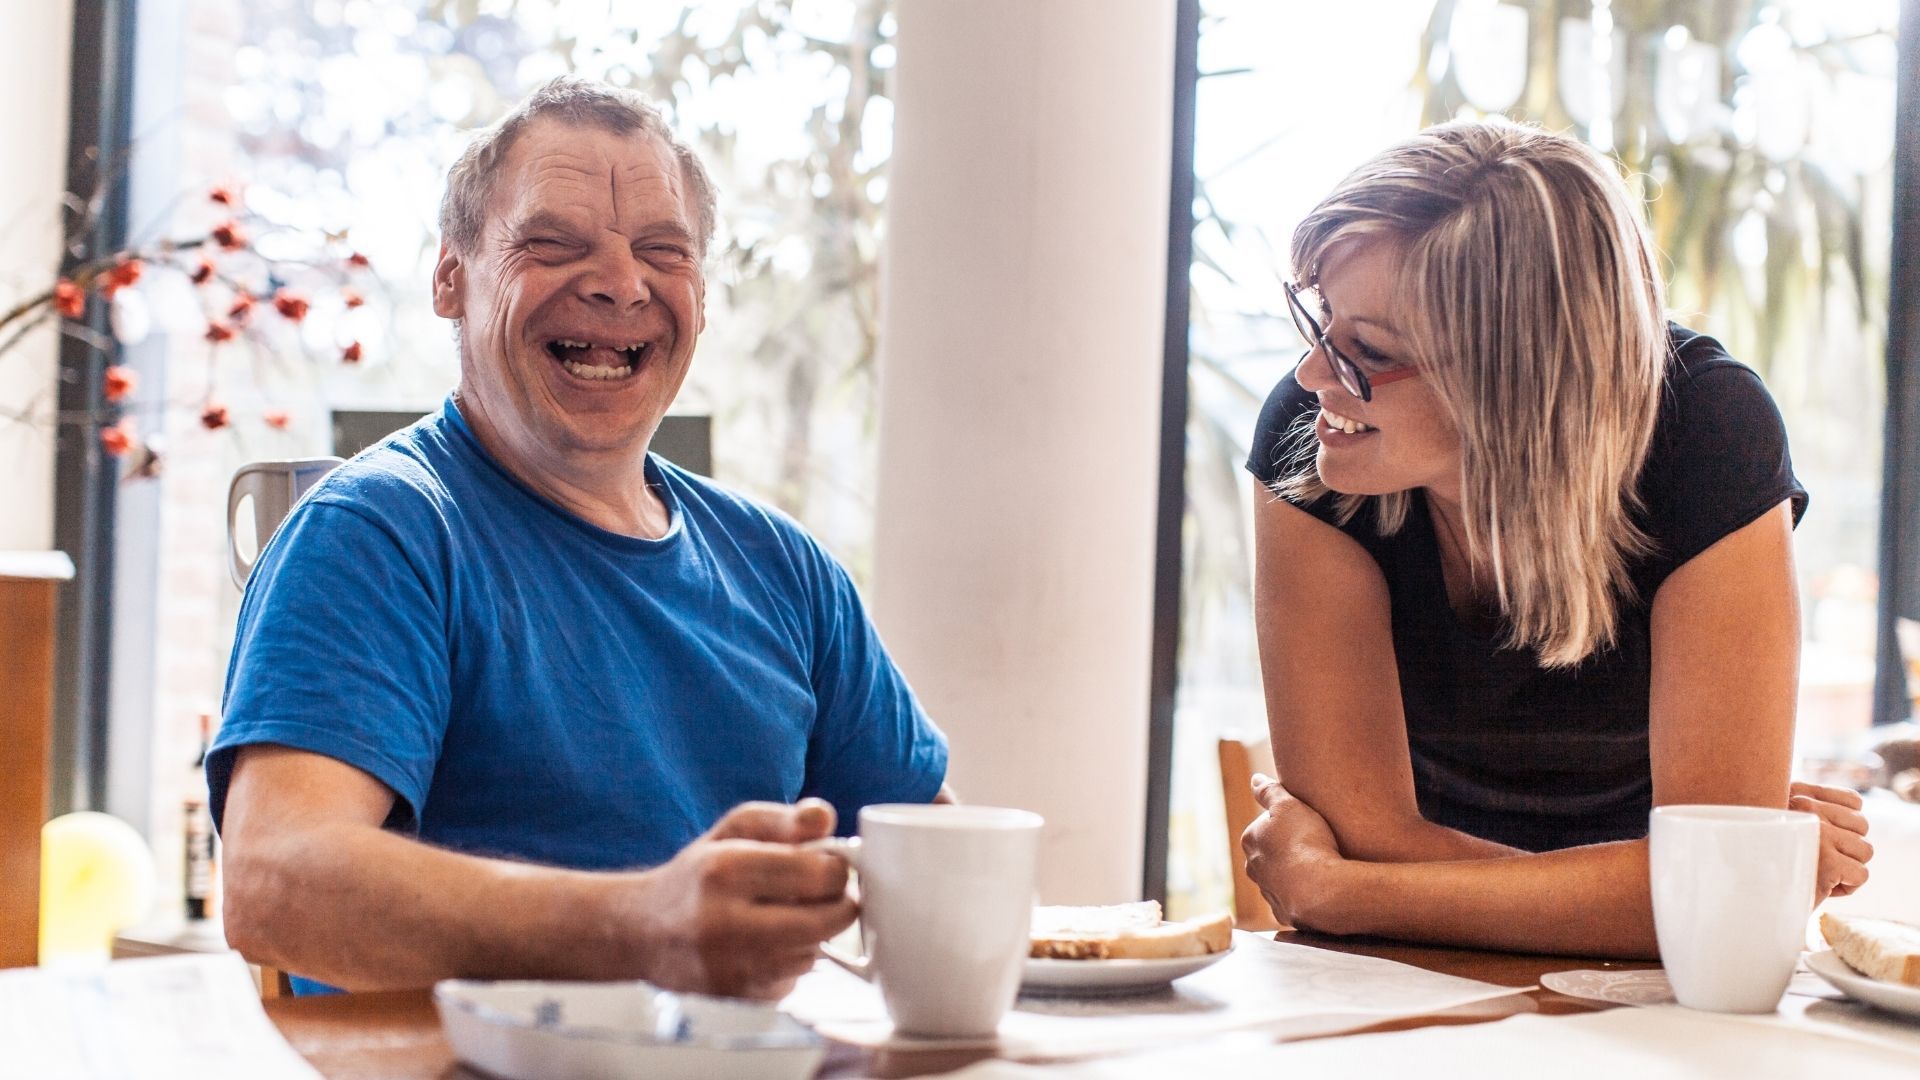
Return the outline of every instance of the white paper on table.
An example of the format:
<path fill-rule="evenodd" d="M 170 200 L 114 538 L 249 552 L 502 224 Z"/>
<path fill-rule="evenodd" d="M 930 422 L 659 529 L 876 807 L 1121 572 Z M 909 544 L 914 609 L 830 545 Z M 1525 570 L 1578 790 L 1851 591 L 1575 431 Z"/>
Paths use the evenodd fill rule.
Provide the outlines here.
<path fill-rule="evenodd" d="M 25 968 L 0 974 L 0 1080 L 314 1080 L 321 1076 L 288 1045 L 261 1008 L 258 990 L 246 964 L 237 953 L 227 952 L 123 960 L 95 967 Z"/>
<path fill-rule="evenodd" d="M 1175 982 L 1169 990 L 1152 995 L 1110 998 L 1022 997 L 1003 1021 L 996 1040 L 931 1040 L 895 1035 L 877 990 L 854 976 L 824 962 L 804 978 L 780 1007 L 829 1037 L 861 1046 L 911 1050 L 995 1045 L 1001 1057 L 1031 1060 L 1058 1059 L 1119 1052 L 1254 1028 L 1271 1037 L 1298 1037 L 1354 1030 L 1397 1017 L 1438 1013 L 1519 994 L 1532 987 L 1508 987 L 1431 972 L 1397 962 L 1275 941 L 1236 930 L 1233 953 L 1211 967 Z M 1532 1007 L 1523 998 L 1498 1015 Z"/>
<path fill-rule="evenodd" d="M 1412 1076 L 1466 1080 L 1538 1080 L 1543 1077 L 1603 1080 L 1716 1080 L 1723 1077 L 1844 1077 L 1848 1080 L 1911 1079 L 1920 1068 L 1920 1056 L 1886 1047 L 1776 1027 L 1758 1027 L 1672 1005 L 1557 1017 L 1523 1015 L 1487 1024 L 1429 1027 L 1408 1031 L 1279 1044 L 1256 1036 L 1231 1036 L 1158 1052 L 1058 1065 L 1024 1065 L 1003 1061 L 982 1062 L 950 1075 L 950 1080 L 1157 1080 L 1169 1076 L 1312 1077 L 1321 1076 Z"/>

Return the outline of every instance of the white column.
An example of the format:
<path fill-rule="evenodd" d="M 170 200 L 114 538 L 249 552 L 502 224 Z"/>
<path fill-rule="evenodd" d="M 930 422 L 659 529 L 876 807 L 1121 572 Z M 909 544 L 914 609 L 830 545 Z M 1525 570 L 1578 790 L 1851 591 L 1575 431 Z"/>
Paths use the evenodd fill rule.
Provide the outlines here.
<path fill-rule="evenodd" d="M 953 743 L 951 781 L 965 801 L 1032 808 L 1048 819 L 1039 890 L 1046 903 L 1103 903 L 1138 897 L 1142 870 L 1159 389 L 1162 356 L 1175 12 L 1173 0 L 902 0 L 898 16 L 895 142 L 890 168 L 881 363 L 874 615 L 897 660 Z"/>
<path fill-rule="evenodd" d="M 71 0 L 0 4 L 0 99 L 8 103 L 0 113 L 0 150 L 8 163 L 0 172 L 0 229 L 8 238 L 0 250 L 0 312 L 48 286 L 59 265 L 67 148 L 70 46 L 73 17 Z M 44 549 L 52 543 L 54 374 L 58 340 L 54 327 L 47 324 L 0 357 L 0 497 L 0 549 Z M 32 410 L 36 419 L 28 424 L 11 419 L 11 415 Z"/>

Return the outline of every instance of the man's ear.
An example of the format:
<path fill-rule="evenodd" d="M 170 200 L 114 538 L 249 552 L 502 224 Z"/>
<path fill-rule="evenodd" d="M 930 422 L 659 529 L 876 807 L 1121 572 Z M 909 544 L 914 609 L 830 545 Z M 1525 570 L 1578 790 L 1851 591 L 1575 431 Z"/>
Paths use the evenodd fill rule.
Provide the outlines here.
<path fill-rule="evenodd" d="M 465 274 L 462 259 L 444 241 L 440 244 L 438 259 L 433 275 L 432 302 L 435 313 L 445 319 L 456 320 L 464 317 Z"/>

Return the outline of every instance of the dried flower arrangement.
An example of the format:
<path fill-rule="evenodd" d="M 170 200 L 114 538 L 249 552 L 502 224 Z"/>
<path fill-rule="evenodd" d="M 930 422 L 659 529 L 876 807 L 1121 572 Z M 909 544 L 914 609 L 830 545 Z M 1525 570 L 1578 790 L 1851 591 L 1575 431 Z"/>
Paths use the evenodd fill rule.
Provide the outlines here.
<path fill-rule="evenodd" d="M 41 326 L 55 322 L 61 333 L 92 346 L 93 363 L 107 363 L 116 342 L 131 345 L 145 338 L 153 327 L 152 299 L 178 304 L 185 285 L 198 303 L 194 316 L 169 311 L 169 322 L 179 330 L 188 318 L 205 322 L 198 336 L 207 343 L 210 372 L 216 371 L 219 350 L 241 344 L 284 353 L 289 347 L 311 354 L 288 330 L 306 321 L 318 302 L 349 312 L 367 304 L 367 292 L 355 281 L 372 281 L 368 258 L 348 246 L 345 232 L 310 235 L 278 225 L 249 210 L 238 187 L 218 184 L 204 193 L 219 220 L 199 234 L 151 241 L 125 250 L 90 252 L 84 239 L 70 243 L 68 271 L 0 313 L 0 359 Z M 155 476 L 162 462 L 157 438 L 144 437 L 135 412 L 160 413 L 170 407 L 191 407 L 206 430 L 228 429 L 235 419 L 233 409 L 220 398 L 210 375 L 204 397 L 193 403 L 142 401 L 139 374 L 125 365 L 108 364 L 98 381 L 99 397 L 80 410 L 0 410 L 0 421 L 83 424 L 97 430 L 102 450 L 127 462 L 127 477 Z M 334 342 L 329 359 L 347 365 L 360 364 L 367 352 L 359 339 Z M 275 430 L 287 430 L 293 414 L 271 405 L 261 410 L 259 421 Z M 96 305 L 103 305 L 111 337 L 99 333 Z M 174 285 L 171 296 L 146 297 L 146 292 L 164 293 L 166 284 Z"/>

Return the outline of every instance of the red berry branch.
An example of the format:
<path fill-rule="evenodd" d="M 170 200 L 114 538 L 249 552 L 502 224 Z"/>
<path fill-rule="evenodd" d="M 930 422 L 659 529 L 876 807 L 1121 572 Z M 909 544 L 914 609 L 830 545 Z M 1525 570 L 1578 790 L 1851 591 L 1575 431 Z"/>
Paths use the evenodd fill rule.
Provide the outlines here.
<path fill-rule="evenodd" d="M 110 305 L 122 291 L 137 286 L 157 269 L 179 273 L 198 295 L 211 368 L 222 348 L 243 340 L 271 347 L 267 334 L 288 341 L 286 334 L 263 323 L 257 312 L 271 307 L 270 321 L 290 326 L 304 322 L 315 307 L 314 293 L 289 281 L 289 277 L 337 294 L 342 312 L 360 308 L 368 302 L 365 291 L 346 282 L 365 276 L 371 263 L 362 253 L 344 247 L 345 234 L 330 234 L 314 243 L 315 257 L 299 260 L 266 256 L 256 245 L 256 236 L 282 231 L 245 210 L 240 192 L 230 184 L 210 188 L 205 195 L 225 216 L 201 235 L 156 241 L 127 250 L 87 257 L 82 247 L 71 251 L 77 260 L 49 285 L 0 313 L 0 357 L 38 328 L 55 321 L 62 333 L 89 343 L 100 357 L 108 356 L 112 343 L 87 325 L 95 300 Z M 136 456 L 130 475 L 153 475 L 159 465 L 157 450 L 143 441 L 131 414 L 139 388 L 137 373 L 122 365 L 108 365 L 99 380 L 100 400 L 81 410 L 55 414 L 56 422 L 83 423 L 97 429 L 102 449 L 112 456 Z M 207 430 L 230 428 L 235 419 L 230 406 L 216 397 L 211 369 L 206 396 L 192 405 Z M 337 340 L 334 361 L 349 365 L 361 363 L 365 351 L 357 337 Z M 258 414 L 262 425 L 283 432 L 293 423 L 289 411 L 270 406 Z M 21 414 L 0 410 L 0 418 L 33 423 L 32 409 Z M 147 402 L 147 410 L 187 407 L 186 403 Z"/>

